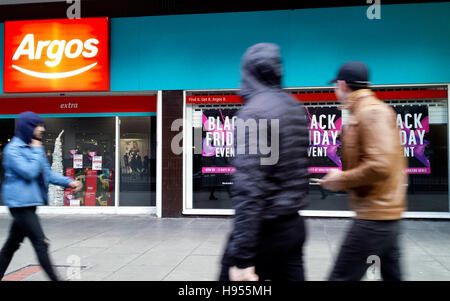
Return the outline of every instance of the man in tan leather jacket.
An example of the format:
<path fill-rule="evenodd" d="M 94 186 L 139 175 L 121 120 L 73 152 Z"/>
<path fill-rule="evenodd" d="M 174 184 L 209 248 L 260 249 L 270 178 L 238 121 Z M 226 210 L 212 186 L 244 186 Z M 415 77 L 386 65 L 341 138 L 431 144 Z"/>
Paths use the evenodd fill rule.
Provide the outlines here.
<path fill-rule="evenodd" d="M 398 237 L 402 213 L 406 208 L 406 189 L 407 177 L 405 173 L 407 162 L 402 153 L 399 131 L 396 127 L 394 111 L 388 105 L 376 98 L 375 94 L 368 88 L 368 70 L 365 64 L 361 62 L 353 61 L 345 64 L 340 68 L 337 79 L 331 81 L 336 83 L 335 93 L 340 101 L 351 114 L 343 130 L 343 171 L 333 170 L 321 179 L 317 180 L 324 188 L 335 191 L 348 191 L 351 209 L 355 211 L 353 223 L 344 241 L 329 280 L 360 280 L 364 275 L 368 267 L 374 262 L 380 267 L 383 280 L 401 280 L 400 257 Z"/>

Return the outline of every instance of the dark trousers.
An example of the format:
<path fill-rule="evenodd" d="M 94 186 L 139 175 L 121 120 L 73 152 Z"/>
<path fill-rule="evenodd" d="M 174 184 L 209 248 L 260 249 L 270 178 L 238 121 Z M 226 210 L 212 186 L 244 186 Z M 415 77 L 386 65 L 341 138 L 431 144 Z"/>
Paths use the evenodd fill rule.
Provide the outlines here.
<path fill-rule="evenodd" d="M 40 264 L 51 280 L 55 281 L 59 280 L 52 267 L 48 252 L 48 240 L 44 234 L 37 215 L 35 212 L 37 207 L 25 207 L 21 208 L 10 208 L 13 219 L 8 238 L 0 252 L 0 279 L 2 279 L 11 261 L 14 254 L 19 248 L 25 237 L 29 238 L 35 250 Z"/>
<path fill-rule="evenodd" d="M 283 281 L 304 281 L 303 254 L 303 246 L 306 238 L 305 229 L 305 223 L 303 218 L 297 214 L 286 216 L 272 220 L 263 222 L 261 229 L 260 238 L 258 246 L 258 252 L 255 259 L 255 271 L 258 276 L 260 281 L 264 280 Z M 229 281 L 228 269 L 234 265 L 232 256 L 225 251 L 222 263 L 222 268 L 219 277 L 219 281 Z M 230 236 L 230 240 L 234 239 Z"/>
<path fill-rule="evenodd" d="M 400 255 L 398 238 L 400 229 L 400 221 L 377 221 L 361 220 L 355 219 L 351 227 L 348 232 L 341 248 L 334 267 L 329 279 L 331 281 L 359 281 L 364 275 L 369 267 L 374 268 L 379 268 L 384 281 L 401 281 Z"/>

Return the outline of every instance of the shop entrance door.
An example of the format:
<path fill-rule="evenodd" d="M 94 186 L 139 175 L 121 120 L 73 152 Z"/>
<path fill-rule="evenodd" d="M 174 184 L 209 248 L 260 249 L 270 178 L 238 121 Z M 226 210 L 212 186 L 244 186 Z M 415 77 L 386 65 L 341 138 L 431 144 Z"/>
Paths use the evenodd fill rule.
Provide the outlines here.
<path fill-rule="evenodd" d="M 143 116 L 139 117 L 119 117 L 120 123 L 120 150 L 119 154 L 120 166 L 120 191 L 119 206 L 156 206 L 156 116 Z"/>

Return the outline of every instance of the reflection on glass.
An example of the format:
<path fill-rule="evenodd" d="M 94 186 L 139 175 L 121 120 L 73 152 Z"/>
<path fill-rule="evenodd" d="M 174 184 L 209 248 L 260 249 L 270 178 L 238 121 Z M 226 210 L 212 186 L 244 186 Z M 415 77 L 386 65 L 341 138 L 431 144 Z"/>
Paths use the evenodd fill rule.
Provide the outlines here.
<path fill-rule="evenodd" d="M 429 106 L 422 104 L 416 105 L 397 105 L 393 107 L 397 115 L 397 125 L 400 130 L 400 139 L 402 144 L 404 156 L 408 158 L 408 176 L 407 211 L 433 212 L 449 212 L 448 191 L 448 160 L 447 121 L 430 114 Z M 311 203 L 307 209 L 318 210 L 348 210 L 348 198 L 344 192 L 333 192 L 325 190 L 316 184 L 312 184 L 309 198 Z M 319 178 L 325 175 L 321 174 Z"/>
<path fill-rule="evenodd" d="M 77 193 L 73 193 L 72 189 L 65 189 L 61 187 L 50 185 L 48 193 L 49 206 L 114 206 L 115 202 L 114 195 L 114 155 L 115 123 L 113 117 L 106 118 L 94 117 L 92 118 L 44 118 L 46 130 L 43 141 L 44 148 L 50 165 L 54 171 L 79 180 L 83 183 L 83 189 Z M 14 119 L 0 119 L 0 148 L 3 148 L 14 133 Z M 0 174 L 3 181 L 3 167 Z"/>
<path fill-rule="evenodd" d="M 115 123 L 114 118 L 94 117 L 96 118 L 45 118 L 46 133 L 44 143 L 48 159 L 53 170 L 57 171 L 62 167 L 64 174 L 82 182 L 84 188 L 75 194 L 72 189 L 65 189 L 62 193 L 58 191 L 52 192 L 53 187 L 49 186 L 49 205 L 54 206 L 114 206 L 114 155 Z M 60 145 L 57 137 L 60 136 Z"/>
<path fill-rule="evenodd" d="M 156 202 L 155 198 L 156 190 L 156 117 L 120 117 L 120 206 L 155 206 Z"/>
<path fill-rule="evenodd" d="M 197 209 L 200 208 L 227 209 L 232 208 L 232 201 L 230 195 L 230 191 L 232 183 L 232 175 L 234 171 L 231 160 L 234 156 L 234 124 L 235 118 L 238 108 L 210 108 L 206 109 L 194 111 L 194 114 L 198 114 L 198 120 L 202 121 L 194 126 L 202 127 L 202 148 L 201 153 L 197 154 L 193 153 L 193 172 L 192 176 L 193 184 L 193 208 Z M 194 136 L 196 132 L 192 128 Z"/>
<path fill-rule="evenodd" d="M 409 182 L 407 199 L 408 203 L 408 211 L 437 212 L 449 212 L 448 183 L 448 146 L 446 107 L 442 106 L 437 110 L 430 111 L 429 105 L 421 104 L 403 104 L 392 106 L 397 114 L 397 125 L 401 129 L 400 134 L 405 155 L 408 159 Z M 229 193 L 232 183 L 232 173 L 226 173 L 223 168 L 231 168 L 232 164 L 223 143 L 222 135 L 226 121 L 236 114 L 237 109 L 226 108 L 222 106 L 214 107 L 194 107 L 192 111 L 193 128 L 191 129 L 194 137 L 197 128 L 202 127 L 202 154 L 197 154 L 193 151 L 192 179 L 193 185 L 193 208 L 214 209 L 231 209 L 233 206 Z M 342 191 L 338 192 L 329 191 L 314 183 L 310 183 L 309 206 L 305 209 L 314 210 L 350 210 L 347 193 Z M 330 136 L 326 144 L 327 148 L 327 155 L 320 156 L 320 154 L 311 152 L 309 156 L 313 156 L 310 170 L 326 167 L 336 167 L 337 160 L 330 161 L 329 150 L 335 145 L 334 153 L 338 160 L 342 155 L 341 138 L 339 134 Z M 340 129 L 340 114 L 336 113 L 338 107 L 316 106 L 308 111 L 311 122 L 313 116 L 324 116 L 333 121 L 336 129 Z M 311 177 L 323 178 L 324 173 L 311 173 Z M 323 136 L 312 135 L 309 140 L 314 143 L 314 139 Z M 333 123 L 327 122 L 328 127 L 333 127 Z M 445 113 L 436 114 L 437 111 Z M 312 142 L 311 146 L 317 147 Z M 193 150 L 195 147 L 193 138 Z"/>

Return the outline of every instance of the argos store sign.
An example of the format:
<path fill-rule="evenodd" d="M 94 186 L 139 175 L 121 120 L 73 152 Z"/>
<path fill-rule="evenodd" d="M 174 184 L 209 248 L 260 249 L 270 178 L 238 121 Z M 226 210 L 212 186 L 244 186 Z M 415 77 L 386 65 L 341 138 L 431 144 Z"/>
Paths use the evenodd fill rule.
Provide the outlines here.
<path fill-rule="evenodd" d="M 87 18 L 85 19 L 64 19 L 5 22 L 4 45 L 4 92 L 41 92 L 64 91 L 108 91 L 110 87 L 109 40 L 109 18 Z"/>

